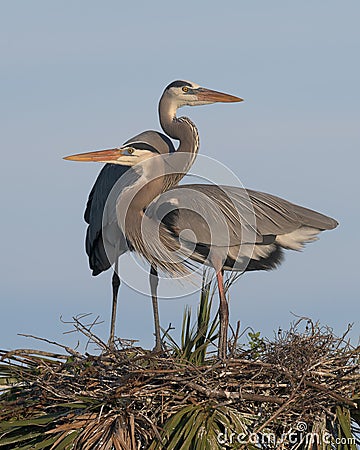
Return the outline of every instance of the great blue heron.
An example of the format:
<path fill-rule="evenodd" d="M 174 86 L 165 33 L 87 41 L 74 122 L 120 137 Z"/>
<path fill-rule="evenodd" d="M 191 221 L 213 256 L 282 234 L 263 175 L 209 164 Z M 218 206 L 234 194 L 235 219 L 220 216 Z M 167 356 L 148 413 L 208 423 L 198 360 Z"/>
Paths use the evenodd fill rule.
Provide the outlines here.
<path fill-rule="evenodd" d="M 177 186 L 169 188 L 168 177 L 165 166 L 171 164 L 177 153 L 169 154 L 166 161 L 153 149 L 141 149 L 126 145 L 120 148 L 71 156 L 71 160 L 110 162 L 134 167 L 137 177 L 136 184 L 127 187 L 126 191 L 119 191 L 117 200 L 118 220 L 124 234 L 135 250 L 146 258 L 151 265 L 171 274 L 183 274 L 187 272 L 188 259 L 214 267 L 216 271 L 220 302 L 219 358 L 225 358 L 227 350 L 227 334 L 229 319 L 228 304 L 224 293 L 223 278 L 223 270 L 247 271 L 273 269 L 282 261 L 283 249 L 301 250 L 304 244 L 316 240 L 320 231 L 334 229 L 338 224 L 336 220 L 314 211 L 294 204 L 270 194 L 235 187 L 198 184 Z M 188 135 L 196 129 L 189 119 L 180 118 L 175 120 L 182 125 L 175 131 L 163 123 L 171 136 L 178 138 L 187 130 Z M 179 89 L 187 88 L 185 93 L 197 91 L 192 85 L 175 86 Z M 187 171 L 193 160 L 190 156 L 182 168 Z M 187 151 L 194 154 L 197 144 L 193 142 Z M 149 241 L 157 232 L 159 237 L 153 245 Z M 175 259 L 172 254 L 179 254 L 184 259 Z M 127 207 L 125 217 L 121 213 L 123 207 Z M 174 123 L 174 112 L 171 119 L 170 124 Z M 146 226 L 151 231 L 146 233 Z"/>
<path fill-rule="evenodd" d="M 125 237 L 117 224 L 116 217 L 111 214 L 104 214 L 106 205 L 109 211 L 115 211 L 107 202 L 110 193 L 117 181 L 122 177 L 129 167 L 116 164 L 106 164 L 100 172 L 89 195 L 84 216 L 85 221 L 88 225 L 86 235 L 85 247 L 93 277 L 107 270 L 114 264 L 114 269 L 112 279 L 112 310 L 110 330 L 109 344 L 113 346 L 115 335 L 115 330 L 118 290 L 120 285 L 120 278 L 118 274 L 118 258 L 129 250 Z M 160 132 L 149 130 L 130 139 L 123 145 L 131 145 L 137 148 L 146 148 L 151 147 L 156 148 L 159 154 L 174 153 L 175 149 L 169 138 Z M 155 330 L 155 351 L 161 351 L 160 325 L 157 298 L 157 289 L 158 279 L 156 267 L 151 266 L 149 277 L 152 299 Z"/>
<path fill-rule="evenodd" d="M 105 165 L 99 174 L 89 195 L 84 217 L 88 226 L 86 236 L 86 249 L 92 274 L 95 276 L 115 265 L 112 280 L 113 301 L 109 343 L 113 344 L 114 339 L 118 291 L 120 284 L 120 279 L 118 275 L 118 260 L 121 255 L 128 251 L 129 247 L 113 213 L 115 209 L 108 201 L 109 195 L 115 184 L 125 173 L 129 167 L 117 162 L 113 164 L 110 157 L 110 163 Z M 203 88 L 193 82 L 175 81 L 168 85 L 165 89 L 159 103 L 159 116 L 162 129 L 173 138 L 180 141 L 177 152 L 189 152 L 195 157 L 199 147 L 199 141 L 197 129 L 191 122 L 192 127 L 184 127 L 183 124 L 186 118 L 177 119 L 176 114 L 177 109 L 186 105 L 192 106 L 208 104 L 219 102 L 237 102 L 243 100 L 237 97 Z M 124 145 L 133 148 L 153 151 L 159 154 L 168 154 L 176 151 L 168 136 L 156 131 L 148 130 L 126 141 Z M 155 350 L 161 350 L 160 328 L 157 299 L 158 274 L 156 266 L 152 264 L 149 275 L 155 327 Z M 167 181 L 169 187 L 180 181 L 184 172 L 170 175 Z"/>

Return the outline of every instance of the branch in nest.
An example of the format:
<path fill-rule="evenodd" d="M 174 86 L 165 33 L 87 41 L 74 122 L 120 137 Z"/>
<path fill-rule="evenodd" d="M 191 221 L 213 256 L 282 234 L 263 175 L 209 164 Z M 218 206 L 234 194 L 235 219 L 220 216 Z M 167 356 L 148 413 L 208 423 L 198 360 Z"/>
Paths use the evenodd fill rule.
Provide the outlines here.
<path fill-rule="evenodd" d="M 254 394 L 235 392 L 231 392 L 223 390 L 213 389 L 206 388 L 197 384 L 193 382 L 187 382 L 186 386 L 191 388 L 201 393 L 210 398 L 212 397 L 217 398 L 224 398 L 234 400 L 245 400 L 257 402 L 265 402 L 281 404 L 285 403 L 285 399 L 281 397 L 260 395 Z"/>
<path fill-rule="evenodd" d="M 38 337 L 33 335 L 27 334 L 18 333 L 19 336 L 21 336 L 38 340 L 57 346 L 64 349 L 66 352 L 78 358 L 83 359 L 84 357 L 82 354 L 71 348 L 67 346 L 58 343 L 54 341 L 49 340 L 45 338 Z M 45 351 L 41 354 L 46 353 Z"/>
<path fill-rule="evenodd" d="M 348 405 L 354 408 L 357 408 L 357 404 L 347 398 L 344 397 L 330 390 L 324 386 L 322 385 L 317 384 L 307 380 L 306 381 L 305 379 L 304 384 L 308 386 L 316 389 L 322 392 L 323 392 L 339 401 Z"/>

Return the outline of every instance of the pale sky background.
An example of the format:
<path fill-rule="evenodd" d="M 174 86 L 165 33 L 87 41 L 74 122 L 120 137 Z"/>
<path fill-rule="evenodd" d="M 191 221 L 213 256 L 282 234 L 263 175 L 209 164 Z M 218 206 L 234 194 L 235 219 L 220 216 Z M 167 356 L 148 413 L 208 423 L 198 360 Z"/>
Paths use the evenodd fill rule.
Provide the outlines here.
<path fill-rule="evenodd" d="M 269 337 L 280 326 L 285 329 L 294 318 L 291 312 L 318 320 L 342 334 L 349 322 L 355 322 L 353 337 L 359 336 L 359 243 L 360 57 L 360 3 L 356 0 L 343 2 L 327 0 L 294 2 L 284 1 L 158 2 L 87 1 L 67 2 L 34 1 L 1 2 L 0 27 L 1 65 L 1 169 L 0 348 L 44 346 L 21 337 L 16 333 L 29 333 L 75 345 L 79 336 L 61 334 L 70 328 L 59 321 L 60 316 L 67 320 L 78 313 L 93 312 L 106 322 L 96 330 L 102 338 L 107 339 L 110 314 L 110 271 L 98 277 L 91 277 L 84 249 L 85 224 L 82 218 L 88 194 L 101 165 L 63 162 L 64 155 L 116 146 L 144 129 L 158 129 L 157 103 L 165 85 L 176 79 L 189 79 L 204 86 L 243 97 L 247 101 L 238 105 L 218 105 L 180 110 L 198 124 L 201 140 L 201 153 L 219 159 L 236 173 L 245 186 L 271 193 L 327 214 L 339 220 L 341 227 L 321 235 L 320 241 L 307 246 L 303 253 L 287 253 L 285 262 L 278 271 L 245 274 L 231 291 L 231 321 L 242 320 L 242 329 L 249 326 Z M 123 285 L 120 292 L 118 330 L 119 337 L 139 339 L 142 346 L 151 347 L 153 330 L 150 300 Z M 166 328 L 170 321 L 179 329 L 185 304 L 198 305 L 198 295 L 180 299 L 160 301 L 161 324 Z"/>

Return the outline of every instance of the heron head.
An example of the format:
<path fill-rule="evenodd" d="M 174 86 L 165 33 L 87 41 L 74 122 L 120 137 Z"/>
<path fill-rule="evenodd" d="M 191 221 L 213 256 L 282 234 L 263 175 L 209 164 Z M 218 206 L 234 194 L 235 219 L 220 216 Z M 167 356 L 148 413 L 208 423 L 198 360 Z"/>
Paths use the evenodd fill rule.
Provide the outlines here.
<path fill-rule="evenodd" d="M 227 103 L 234 102 L 241 102 L 243 99 L 232 95 L 204 88 L 193 82 L 181 80 L 177 80 L 169 84 L 164 90 L 163 97 L 173 103 L 178 108 L 185 106 L 194 106 L 210 104 L 218 102 L 223 102 Z"/>

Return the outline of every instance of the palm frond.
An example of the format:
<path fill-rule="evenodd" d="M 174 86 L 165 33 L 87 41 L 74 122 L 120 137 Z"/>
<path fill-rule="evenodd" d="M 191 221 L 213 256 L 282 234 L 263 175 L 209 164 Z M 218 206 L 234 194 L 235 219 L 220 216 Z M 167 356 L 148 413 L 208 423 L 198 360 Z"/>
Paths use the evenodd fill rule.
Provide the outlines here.
<path fill-rule="evenodd" d="M 197 365 L 204 364 L 209 350 L 209 346 L 213 344 L 217 338 L 218 316 L 217 313 L 212 321 L 211 316 L 212 302 L 214 294 L 214 289 L 208 271 L 204 271 L 203 276 L 199 307 L 198 308 L 196 323 L 192 324 L 192 319 L 191 310 L 187 307 L 184 313 L 181 332 L 181 341 L 179 346 L 173 338 L 167 333 L 165 337 L 168 339 L 168 343 L 175 354 L 179 358 Z"/>

